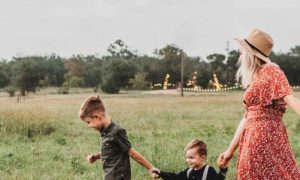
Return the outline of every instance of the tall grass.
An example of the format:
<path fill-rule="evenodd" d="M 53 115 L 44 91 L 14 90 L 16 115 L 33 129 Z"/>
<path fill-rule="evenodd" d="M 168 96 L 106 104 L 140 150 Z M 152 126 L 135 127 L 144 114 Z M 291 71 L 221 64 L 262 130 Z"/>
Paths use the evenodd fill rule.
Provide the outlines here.
<path fill-rule="evenodd" d="M 37 111 L 33 110 L 29 111 L 17 110 L 0 110 L 0 122 L 1 136 L 8 136 L 16 134 L 29 138 L 33 138 L 34 136 L 43 135 L 48 135 L 53 132 L 55 131 L 54 123 L 52 121 L 54 118 L 50 113 L 42 111 Z"/>
<path fill-rule="evenodd" d="M 18 103 L 14 99 L 1 97 L 0 105 L 0 179 L 101 179 L 102 169 L 100 161 L 90 166 L 85 160 L 86 154 L 99 152 L 99 133 L 87 127 L 77 116 L 79 107 L 82 101 L 91 94 L 77 94 L 75 95 L 53 95 L 33 96 Z M 176 96 L 150 95 L 102 95 L 103 100 L 107 107 L 109 114 L 115 122 L 126 128 L 130 140 L 134 148 L 142 154 L 157 167 L 169 171 L 178 171 L 186 167 L 184 160 L 183 149 L 190 140 L 197 138 L 204 140 L 208 145 L 208 163 L 216 167 L 216 159 L 228 146 L 243 113 L 242 100 L 243 93 L 239 92 L 228 92 L 230 93 L 192 95 L 182 98 Z M 297 161 L 300 162 L 300 118 L 294 113 L 289 110 L 284 117 L 290 140 Z M 138 180 L 151 179 L 144 168 L 132 161 L 132 180 Z M 228 179 L 235 179 L 235 160 L 234 158 L 229 167 Z"/>

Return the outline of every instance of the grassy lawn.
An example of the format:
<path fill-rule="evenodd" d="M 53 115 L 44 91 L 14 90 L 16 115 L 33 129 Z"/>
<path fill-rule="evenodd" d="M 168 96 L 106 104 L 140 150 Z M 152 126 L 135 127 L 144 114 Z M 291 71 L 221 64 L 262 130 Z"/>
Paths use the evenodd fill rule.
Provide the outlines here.
<path fill-rule="evenodd" d="M 87 127 L 78 117 L 78 110 L 82 101 L 91 94 L 54 95 L 46 95 L 32 96 L 17 102 L 16 98 L 0 97 L 0 179 L 101 179 L 102 169 L 100 161 L 92 165 L 88 164 L 85 159 L 88 154 L 99 151 L 99 133 Z M 190 94 L 183 98 L 173 95 L 126 94 L 120 95 L 103 95 L 102 97 L 110 115 L 114 121 L 127 129 L 128 135 L 133 147 L 142 154 L 157 167 L 167 171 L 177 171 L 186 168 L 183 152 L 185 145 L 194 138 L 203 139 L 208 145 L 208 163 L 216 167 L 216 159 L 228 146 L 244 111 L 242 104 L 243 92 L 220 92 L 222 93 Z M 291 144 L 298 163 L 300 163 L 300 118 L 289 109 L 284 117 L 284 122 L 287 128 Z M 132 180 L 151 179 L 146 170 L 132 160 Z M 236 157 L 231 162 L 227 179 L 235 179 L 235 167 Z M 300 97 L 299 91 L 296 95 Z"/>

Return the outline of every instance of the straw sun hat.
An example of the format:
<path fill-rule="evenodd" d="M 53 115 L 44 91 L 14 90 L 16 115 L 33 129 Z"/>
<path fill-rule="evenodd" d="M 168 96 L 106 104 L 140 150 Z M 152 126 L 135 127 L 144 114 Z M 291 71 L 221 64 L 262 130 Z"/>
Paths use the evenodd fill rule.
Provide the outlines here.
<path fill-rule="evenodd" d="M 268 63 L 269 62 L 271 62 L 269 58 L 269 56 L 272 50 L 272 48 L 274 44 L 272 39 L 270 35 L 263 31 L 258 29 L 254 29 L 247 38 L 243 39 L 234 39 L 236 40 L 251 53 L 262 60 Z"/>

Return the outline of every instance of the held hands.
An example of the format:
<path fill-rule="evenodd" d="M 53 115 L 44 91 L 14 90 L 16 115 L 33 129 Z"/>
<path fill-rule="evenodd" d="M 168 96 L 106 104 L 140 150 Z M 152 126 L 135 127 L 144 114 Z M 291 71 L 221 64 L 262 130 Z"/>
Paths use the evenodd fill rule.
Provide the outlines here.
<path fill-rule="evenodd" d="M 153 179 L 159 178 L 159 176 L 160 170 L 154 167 L 148 170 L 148 171 Z"/>
<path fill-rule="evenodd" d="M 88 162 L 92 164 L 93 163 L 102 157 L 100 157 L 100 154 L 90 154 L 92 155 L 88 155 L 86 159 L 87 159 Z"/>
<path fill-rule="evenodd" d="M 225 168 L 228 166 L 228 163 L 232 157 L 233 157 L 234 153 L 228 150 L 227 150 L 218 157 L 217 163 L 219 167 L 220 168 L 224 169 Z"/>

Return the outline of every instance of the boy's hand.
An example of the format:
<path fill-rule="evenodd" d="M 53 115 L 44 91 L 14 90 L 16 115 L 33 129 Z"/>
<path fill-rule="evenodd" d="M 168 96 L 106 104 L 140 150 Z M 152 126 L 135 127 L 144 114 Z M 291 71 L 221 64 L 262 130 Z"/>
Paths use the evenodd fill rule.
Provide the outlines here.
<path fill-rule="evenodd" d="M 89 163 L 93 163 L 99 159 L 100 159 L 100 155 L 98 154 L 90 154 L 92 155 L 88 155 L 87 158 L 86 158 Z"/>
<path fill-rule="evenodd" d="M 159 178 L 159 176 L 160 170 L 154 167 L 150 169 L 149 168 L 149 173 L 150 173 L 152 178 Z"/>

